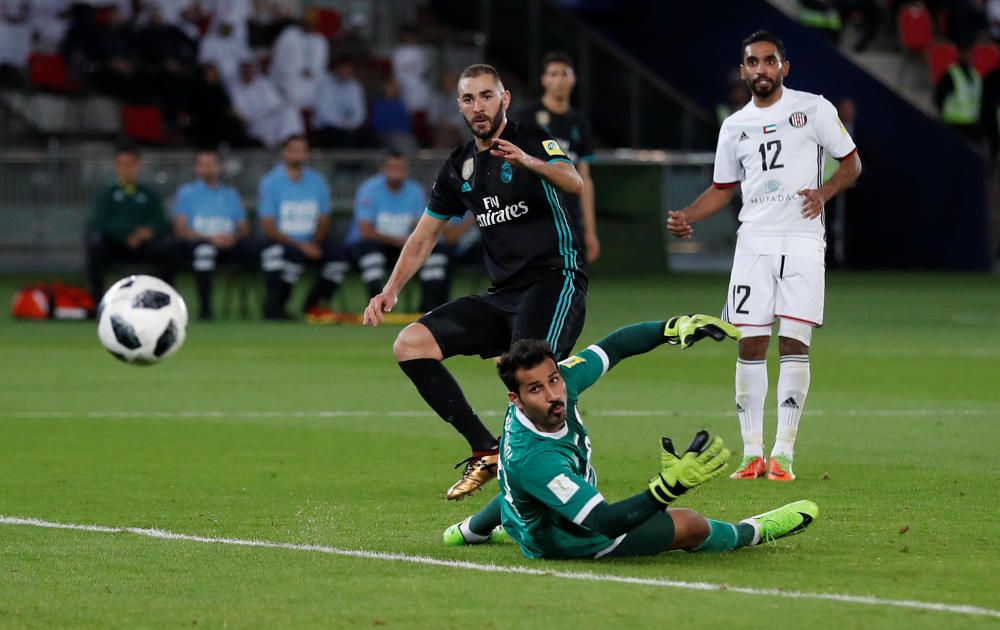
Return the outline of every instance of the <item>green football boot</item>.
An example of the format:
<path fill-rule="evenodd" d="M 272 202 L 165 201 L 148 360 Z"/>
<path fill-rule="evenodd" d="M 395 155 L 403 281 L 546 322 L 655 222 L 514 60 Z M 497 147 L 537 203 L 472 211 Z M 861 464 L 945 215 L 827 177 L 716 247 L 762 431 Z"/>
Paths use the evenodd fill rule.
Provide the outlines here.
<path fill-rule="evenodd" d="M 474 544 L 482 544 L 486 543 L 495 544 L 511 542 L 511 540 L 501 526 L 495 527 L 488 536 L 480 536 L 470 531 L 464 535 L 461 526 L 467 524 L 471 517 L 469 517 L 463 521 L 452 525 L 447 528 L 443 535 L 443 541 L 446 546 L 460 546 Z"/>
<path fill-rule="evenodd" d="M 808 500 L 800 500 L 761 514 L 745 519 L 740 522 L 752 524 L 757 529 L 758 539 L 754 544 L 773 541 L 780 538 L 798 533 L 805 529 L 818 517 L 819 509 L 816 503 Z"/>

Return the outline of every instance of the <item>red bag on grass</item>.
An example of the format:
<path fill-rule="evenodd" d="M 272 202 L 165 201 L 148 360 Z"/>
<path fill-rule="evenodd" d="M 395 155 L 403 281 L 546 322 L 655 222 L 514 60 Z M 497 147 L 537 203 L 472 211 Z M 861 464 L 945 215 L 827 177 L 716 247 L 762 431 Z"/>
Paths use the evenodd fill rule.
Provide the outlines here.
<path fill-rule="evenodd" d="M 26 285 L 15 294 L 12 305 L 13 316 L 21 319 L 86 319 L 95 311 L 95 303 L 87 290 L 67 285 L 60 280 L 50 283 L 35 283 Z"/>

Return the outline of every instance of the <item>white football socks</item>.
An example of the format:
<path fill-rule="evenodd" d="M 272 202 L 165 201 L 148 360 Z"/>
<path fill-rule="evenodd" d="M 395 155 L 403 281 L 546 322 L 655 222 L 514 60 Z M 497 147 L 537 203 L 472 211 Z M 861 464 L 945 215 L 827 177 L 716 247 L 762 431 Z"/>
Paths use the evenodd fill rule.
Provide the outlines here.
<path fill-rule="evenodd" d="M 797 430 L 810 384 L 809 355 L 786 355 L 780 357 L 780 365 L 777 391 L 778 411 L 778 425 L 775 444 L 770 456 L 780 455 L 793 459 Z"/>
<path fill-rule="evenodd" d="M 736 369 L 735 384 L 737 412 L 739 419 L 744 448 L 743 455 L 763 457 L 763 431 L 764 405 L 768 387 L 768 380 L 766 360 L 753 361 L 738 359 Z"/>
<path fill-rule="evenodd" d="M 473 516 L 469 516 L 459 524 L 459 529 L 467 544 L 476 544 L 485 542 L 491 538 L 489 534 L 483 536 L 472 531 L 469 525 Z"/>

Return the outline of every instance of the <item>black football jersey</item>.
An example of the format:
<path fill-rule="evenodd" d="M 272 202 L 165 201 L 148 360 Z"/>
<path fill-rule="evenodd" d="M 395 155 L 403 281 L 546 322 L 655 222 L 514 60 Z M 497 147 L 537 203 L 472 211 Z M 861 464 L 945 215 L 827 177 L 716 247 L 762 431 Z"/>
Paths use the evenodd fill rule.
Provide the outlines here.
<path fill-rule="evenodd" d="M 532 282 L 538 271 L 553 268 L 576 272 L 580 269 L 580 241 L 578 227 L 568 213 L 564 193 L 532 171 L 514 166 L 504 159 L 491 156 L 489 150 L 478 152 L 474 140 L 453 152 L 441 167 L 432 191 L 426 213 L 444 221 L 472 210 L 480 229 L 487 271 L 495 287 Z M 559 142 L 539 127 L 508 122 L 500 137 L 516 145 L 530 155 L 548 162 L 563 161 L 572 163 Z"/>
<path fill-rule="evenodd" d="M 520 112 L 516 120 L 523 125 L 537 125 L 546 130 L 553 138 L 557 140 L 570 159 L 575 163 L 592 160 L 594 156 L 594 145 L 590 125 L 580 112 L 572 108 L 563 114 L 554 113 L 546 108 L 540 99 Z"/>

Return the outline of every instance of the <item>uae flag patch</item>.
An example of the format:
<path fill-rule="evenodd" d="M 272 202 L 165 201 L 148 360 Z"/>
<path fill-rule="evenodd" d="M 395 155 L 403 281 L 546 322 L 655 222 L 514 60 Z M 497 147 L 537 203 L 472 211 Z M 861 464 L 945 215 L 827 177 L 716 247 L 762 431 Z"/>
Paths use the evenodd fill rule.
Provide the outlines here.
<path fill-rule="evenodd" d="M 765 135 L 771 133 L 776 132 L 776 124 L 768 124 L 763 127 L 763 132 Z"/>

